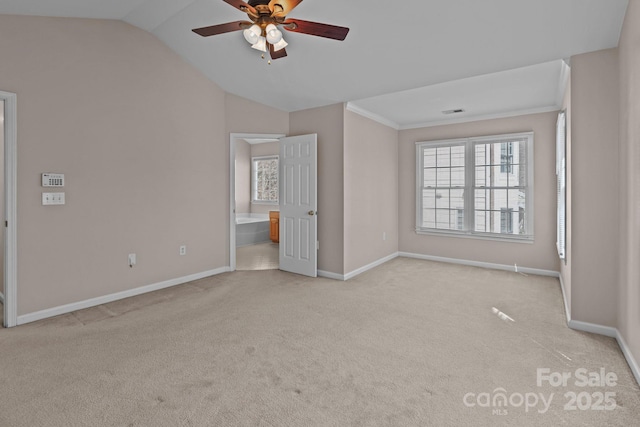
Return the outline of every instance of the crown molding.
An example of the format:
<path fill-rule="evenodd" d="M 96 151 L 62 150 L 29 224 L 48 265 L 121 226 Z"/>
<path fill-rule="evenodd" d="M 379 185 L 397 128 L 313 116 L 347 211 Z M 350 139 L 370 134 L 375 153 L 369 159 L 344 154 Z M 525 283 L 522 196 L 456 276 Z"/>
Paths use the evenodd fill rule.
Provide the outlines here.
<path fill-rule="evenodd" d="M 397 130 L 401 129 L 398 124 L 377 114 L 371 112 L 356 105 L 349 101 L 346 105 L 346 109 L 352 112 L 362 116 L 370 119 L 393 129 Z"/>

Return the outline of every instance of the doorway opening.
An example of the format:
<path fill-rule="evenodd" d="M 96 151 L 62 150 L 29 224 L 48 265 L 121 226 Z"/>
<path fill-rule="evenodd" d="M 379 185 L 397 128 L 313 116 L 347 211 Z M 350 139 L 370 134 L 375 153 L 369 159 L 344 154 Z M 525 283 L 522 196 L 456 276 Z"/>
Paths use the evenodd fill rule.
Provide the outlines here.
<path fill-rule="evenodd" d="M 0 288 L 4 328 L 18 325 L 17 312 L 17 242 L 16 233 L 17 227 L 16 220 L 17 216 L 16 197 L 17 190 L 16 183 L 16 171 L 17 163 L 16 159 L 17 145 L 17 105 L 16 94 L 0 91 L 0 153 L 1 158 L 0 165 L 3 169 L 0 173 L 1 184 L 0 189 L 2 193 L 0 200 L 2 216 L 2 254 L 0 258 L 2 265 L 2 284 Z"/>
<path fill-rule="evenodd" d="M 230 216 L 229 255 L 231 272 L 237 269 L 238 247 L 246 243 L 246 236 L 240 234 L 240 222 L 262 222 L 265 228 L 257 232 L 259 239 L 277 237 L 271 241 L 278 244 L 278 269 L 311 277 L 317 277 L 317 263 L 319 243 L 317 239 L 317 134 L 311 134 L 288 137 L 277 135 L 230 134 Z M 252 172 L 248 184 L 240 184 L 247 179 L 246 174 L 237 174 L 243 169 L 241 157 L 238 152 L 247 149 L 237 142 L 241 139 L 257 148 L 249 148 L 248 157 L 251 172 L 260 171 L 259 162 L 266 162 L 264 177 Z M 277 180 L 277 190 L 268 184 L 269 179 Z M 277 225 L 277 231 L 271 232 L 270 224 Z M 263 181 L 264 186 L 261 190 L 258 184 Z M 247 243 L 260 243 L 253 240 Z M 257 256 L 266 256 L 262 252 Z M 273 192 L 270 198 L 268 192 Z"/>
<path fill-rule="evenodd" d="M 2 237 L 3 244 L 0 247 L 0 280 L 2 280 L 2 286 L 0 286 L 0 309 L 3 314 L 3 320 L 4 318 L 4 263 L 4 231 Z M 0 99 L 0 166 L 4 166 L 4 141 L 5 137 L 4 132 L 4 105 L 5 103 L 3 99 Z M 1 170 L 0 173 L 0 193 L 4 192 L 4 176 Z M 3 208 L 4 200 L 1 193 L 0 195 L 0 212 L 4 212 Z M 4 326 L 4 319 L 3 324 Z"/>
<path fill-rule="evenodd" d="M 277 236 L 277 230 L 272 227 L 278 223 L 279 204 L 278 199 L 278 162 L 280 146 L 279 138 L 284 137 L 284 134 L 248 134 L 232 133 L 230 137 L 230 240 L 230 270 L 263 270 L 279 268 L 279 244 Z"/>

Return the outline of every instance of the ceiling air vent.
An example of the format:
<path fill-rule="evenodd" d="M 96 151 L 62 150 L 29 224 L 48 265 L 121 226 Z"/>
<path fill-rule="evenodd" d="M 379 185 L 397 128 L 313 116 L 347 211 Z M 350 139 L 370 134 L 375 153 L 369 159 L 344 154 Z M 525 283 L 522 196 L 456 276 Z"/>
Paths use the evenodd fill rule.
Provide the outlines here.
<path fill-rule="evenodd" d="M 465 112 L 465 110 L 463 109 L 454 109 L 450 110 L 447 110 L 442 112 L 443 114 L 448 115 L 453 114 L 457 114 Z"/>

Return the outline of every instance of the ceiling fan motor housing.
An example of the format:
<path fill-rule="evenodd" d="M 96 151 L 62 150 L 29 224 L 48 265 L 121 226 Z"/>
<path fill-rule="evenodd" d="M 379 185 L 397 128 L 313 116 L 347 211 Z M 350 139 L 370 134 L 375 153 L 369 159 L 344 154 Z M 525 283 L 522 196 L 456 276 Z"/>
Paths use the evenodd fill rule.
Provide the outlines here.
<path fill-rule="evenodd" d="M 271 15 L 275 12 L 283 9 L 280 4 L 273 4 L 273 11 L 269 4 L 272 3 L 268 0 L 252 0 L 248 2 L 249 6 L 253 7 L 257 13 L 257 16 L 247 12 L 250 18 L 255 21 L 260 21 L 256 24 L 263 26 L 264 27 L 269 23 L 275 22 L 277 18 Z"/>
<path fill-rule="evenodd" d="M 273 60 L 287 56 L 285 48 L 288 44 L 282 38 L 282 33 L 277 27 L 281 27 L 289 31 L 295 32 L 337 40 L 344 40 L 350 28 L 296 19 L 288 19 L 286 15 L 304 0 L 222 0 L 227 4 L 247 14 L 249 21 L 243 20 L 194 29 L 192 31 L 200 36 L 205 37 L 236 31 L 243 31 L 246 40 L 252 43 L 252 47 L 263 52 L 269 52 Z"/>
<path fill-rule="evenodd" d="M 268 5 L 270 2 L 270 0 L 250 0 L 247 2 L 250 6 L 255 7 L 261 5 Z"/>

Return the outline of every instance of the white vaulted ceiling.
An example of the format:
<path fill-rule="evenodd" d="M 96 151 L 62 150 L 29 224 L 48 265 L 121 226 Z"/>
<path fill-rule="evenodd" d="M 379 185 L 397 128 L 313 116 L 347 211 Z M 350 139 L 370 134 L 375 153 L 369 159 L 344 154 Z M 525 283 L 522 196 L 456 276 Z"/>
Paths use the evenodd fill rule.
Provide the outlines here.
<path fill-rule="evenodd" d="M 0 13 L 51 16 L 120 19 L 152 33 L 228 92 L 286 111 L 293 111 L 347 101 L 350 108 L 400 128 L 513 114 L 520 112 L 545 111 L 557 108 L 566 70 L 562 60 L 578 54 L 617 46 L 628 0 L 406 0 L 401 3 L 377 0 L 303 0 L 288 17 L 349 27 L 351 31 L 344 42 L 284 31 L 288 55 L 269 64 L 244 40 L 241 31 L 203 38 L 193 33 L 190 29 L 244 19 L 246 15 L 220 0 L 0 0 Z M 443 115 L 442 110 L 464 108 L 466 112 L 455 118 Z"/>

